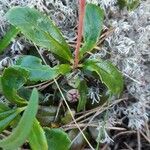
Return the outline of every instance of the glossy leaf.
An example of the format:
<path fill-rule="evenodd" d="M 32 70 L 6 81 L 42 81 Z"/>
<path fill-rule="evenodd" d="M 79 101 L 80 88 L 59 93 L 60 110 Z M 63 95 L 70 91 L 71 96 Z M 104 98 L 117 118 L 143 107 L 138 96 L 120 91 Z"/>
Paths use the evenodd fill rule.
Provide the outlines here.
<path fill-rule="evenodd" d="M 18 60 L 16 63 L 17 67 L 20 67 L 28 71 L 29 72 L 29 76 L 28 80 L 33 81 L 44 81 L 51 80 L 55 78 L 59 75 L 61 74 L 63 75 L 69 72 L 70 72 L 71 68 L 69 64 L 64 64 L 58 65 L 53 68 L 49 67 L 51 66 L 46 65 L 42 65 L 42 61 L 38 57 L 27 55 L 29 56 L 24 56 L 19 59 Z"/>
<path fill-rule="evenodd" d="M 16 63 L 17 66 L 26 70 L 29 72 L 29 76 L 28 80 L 33 81 L 44 81 L 54 79 L 58 74 L 56 69 L 54 68 L 52 68 L 47 65 L 42 65 L 42 61 L 38 57 L 32 56 L 28 55 L 30 56 L 24 56 L 19 59 L 18 60 Z"/>
<path fill-rule="evenodd" d="M 51 150 L 69 150 L 71 142 L 71 141 L 68 136 L 64 131 L 60 129 L 56 129 L 55 127 L 55 129 L 45 128 L 45 130 L 44 128 L 48 144 L 48 149 Z"/>
<path fill-rule="evenodd" d="M 93 4 L 87 4 L 86 7 L 84 21 L 84 29 L 83 33 L 84 43 L 80 51 L 80 57 L 82 58 L 85 53 L 90 51 L 96 46 L 96 42 L 97 43 L 100 36 L 100 35 L 102 28 L 104 16 L 104 12 L 103 11 L 100 7 Z"/>
<path fill-rule="evenodd" d="M 83 68 L 90 71 L 95 72 L 98 74 L 101 80 L 108 88 L 112 94 L 119 95 L 123 89 L 123 78 L 121 74 L 115 66 L 113 66 L 111 62 L 102 60 L 96 60 L 98 61 L 94 60 L 89 60 L 84 63 Z"/>
<path fill-rule="evenodd" d="M 33 150 L 48 150 L 48 147 L 46 138 L 45 133 L 43 129 L 40 125 L 38 121 L 38 120 L 35 119 L 35 120 L 32 127 L 30 134 L 28 138 L 30 146 L 32 149 Z"/>
<path fill-rule="evenodd" d="M 21 108 L 19 108 L 15 110 L 11 110 L 8 112 L 0 113 L 0 133 L 15 119 L 21 111 L 25 110 Z"/>
<path fill-rule="evenodd" d="M 3 93 L 7 99 L 8 100 L 13 103 L 15 103 L 19 105 L 23 105 L 27 104 L 27 102 L 17 94 L 17 90 L 22 87 L 25 82 L 26 84 L 27 79 L 29 75 L 27 70 L 15 67 L 10 67 L 6 69 L 5 69 L 3 74 L 1 78 L 2 89 Z"/>
<path fill-rule="evenodd" d="M 28 136 L 32 128 L 38 108 L 38 93 L 36 89 L 34 89 L 32 93 L 27 107 L 21 118 L 21 119 L 18 124 L 18 125 L 13 131 L 11 135 L 6 138 L 2 140 L 0 140 L 0 147 L 4 149 L 11 150 L 12 150 L 16 149 L 24 143 Z"/>
<path fill-rule="evenodd" d="M 27 7 L 14 7 L 7 12 L 6 17 L 11 24 L 19 28 L 24 35 L 33 42 L 39 46 L 46 48 L 50 51 L 64 59 L 70 61 L 72 58 L 72 56 L 68 46 L 63 37 L 58 29 L 49 18 L 45 15 L 41 13 L 35 9 Z"/>
<path fill-rule="evenodd" d="M 17 35 L 19 31 L 16 27 L 12 26 L 11 26 L 9 30 L 0 41 L 0 53 L 1 53 L 5 50 L 12 40 L 14 37 L 15 39 L 16 34 Z"/>
<path fill-rule="evenodd" d="M 87 100 L 88 88 L 85 80 L 82 80 L 80 83 L 78 88 L 80 96 L 78 104 L 77 109 L 78 112 L 85 109 L 85 107 Z"/>

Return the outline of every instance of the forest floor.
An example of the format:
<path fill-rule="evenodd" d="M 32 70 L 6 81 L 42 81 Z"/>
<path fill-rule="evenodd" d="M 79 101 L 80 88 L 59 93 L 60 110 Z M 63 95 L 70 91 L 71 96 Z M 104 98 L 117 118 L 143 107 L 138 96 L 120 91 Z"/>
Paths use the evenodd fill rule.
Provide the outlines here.
<path fill-rule="evenodd" d="M 78 122 L 82 129 L 87 123 L 89 126 L 88 131 L 93 140 L 89 141 L 94 145 L 98 132 L 103 125 L 103 115 L 107 110 L 107 120 L 105 120 L 104 138 L 100 141 L 101 145 L 101 150 L 150 150 L 150 126 L 149 122 L 150 112 L 150 0 L 142 0 L 137 8 L 132 11 L 129 11 L 125 9 L 120 10 L 116 4 L 116 0 L 87 0 L 87 2 L 95 3 L 103 8 L 105 12 L 105 17 L 102 35 L 102 42 L 97 47 L 96 53 L 93 53 L 91 57 L 109 59 L 113 64 L 117 66 L 123 75 L 125 83 L 123 94 L 119 99 L 113 100 L 108 106 L 98 106 L 100 99 L 96 99 L 99 94 L 99 87 L 94 86 L 89 89 L 89 96 L 91 93 L 91 103 L 93 104 L 93 108 L 79 114 L 76 114 L 76 119 L 82 116 L 82 118 Z M 78 9 L 77 0 L 24 0 L 0 0 L 0 37 L 1 39 L 6 32 L 9 25 L 5 18 L 5 13 L 12 7 L 17 5 L 24 6 L 34 7 L 48 15 L 53 19 L 55 23 L 60 29 L 62 31 L 65 38 L 72 48 L 75 46 L 77 35 Z M 35 47 L 31 43 L 22 36 L 19 36 L 13 40 L 11 44 L 5 52 L 0 57 L 0 70 L 4 70 L 4 67 L 12 65 L 9 60 L 15 61 L 14 60 L 21 55 L 27 54 L 30 48 Z M 47 53 L 46 49 L 39 48 L 40 51 L 48 61 L 52 62 L 51 65 L 53 66 L 59 63 L 52 54 Z M 73 128 L 77 128 L 75 124 L 73 123 L 62 126 L 64 130 L 68 131 Z M 50 97 L 52 94 L 46 91 L 47 87 L 38 87 L 41 88 L 45 99 Z M 6 58 L 8 59 L 7 65 L 2 65 Z M 90 113 L 88 120 L 84 119 L 87 113 Z M 5 102 L 5 97 L 1 96 L 0 100 Z M 94 118 L 92 122 L 88 123 L 92 117 Z M 86 145 L 83 149 L 88 149 L 88 145 Z M 90 81 L 96 83 L 97 85 L 97 81 Z"/>

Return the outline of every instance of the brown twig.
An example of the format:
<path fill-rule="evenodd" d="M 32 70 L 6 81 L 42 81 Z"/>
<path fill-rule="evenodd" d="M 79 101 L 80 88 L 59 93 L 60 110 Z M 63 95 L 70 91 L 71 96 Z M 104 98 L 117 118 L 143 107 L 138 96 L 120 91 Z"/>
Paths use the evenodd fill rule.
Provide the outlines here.
<path fill-rule="evenodd" d="M 106 144 L 103 146 L 104 147 L 100 149 L 102 150 L 107 150 L 108 148 L 108 144 Z"/>

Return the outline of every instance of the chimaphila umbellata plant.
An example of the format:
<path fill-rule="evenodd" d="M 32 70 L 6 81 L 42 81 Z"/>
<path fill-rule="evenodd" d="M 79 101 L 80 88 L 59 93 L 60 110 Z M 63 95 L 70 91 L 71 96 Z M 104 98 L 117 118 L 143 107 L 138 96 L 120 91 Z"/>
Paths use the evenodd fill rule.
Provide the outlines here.
<path fill-rule="evenodd" d="M 123 87 L 123 79 L 121 74 L 113 64 L 107 60 L 97 59 L 88 56 L 94 49 L 94 48 L 98 43 L 102 29 L 104 14 L 101 8 L 93 4 L 87 4 L 85 8 L 85 0 L 80 1 L 79 19 L 77 43 L 74 54 L 74 59 L 73 56 L 72 51 L 59 30 L 53 23 L 50 18 L 33 8 L 25 7 L 14 7 L 7 12 L 6 17 L 10 24 L 12 25 L 10 30 L 2 40 L 0 44 L 0 50 L 2 51 L 7 47 L 13 37 L 14 37 L 21 32 L 25 37 L 34 43 L 35 47 L 39 46 L 44 48 L 55 56 L 59 60 L 60 64 L 53 67 L 48 65 L 43 56 L 35 53 L 34 55 L 24 55 L 19 57 L 14 65 L 4 69 L 0 78 L 0 91 L 11 104 L 7 105 L 0 103 L 0 133 L 9 127 L 13 128 L 12 134 L 0 141 L 0 147 L 6 149 L 16 149 L 22 145 L 27 140 L 32 150 L 40 149 L 43 150 L 51 149 L 56 150 L 68 150 L 70 146 L 71 142 L 67 134 L 62 130 L 58 128 L 49 128 L 50 125 L 46 123 L 38 123 L 46 116 L 40 112 L 43 104 L 42 92 L 38 92 L 36 88 L 31 91 L 28 86 L 50 81 L 57 80 L 59 83 L 60 88 L 68 101 L 69 105 L 74 108 L 77 112 L 84 110 L 89 104 L 90 95 L 88 97 L 88 90 L 96 78 L 99 81 L 98 86 L 104 89 L 100 94 L 105 96 L 105 101 L 114 96 L 118 97 L 122 91 Z M 58 89 L 52 81 L 49 85 L 52 92 L 52 98 L 50 105 L 55 105 L 62 100 L 61 95 L 57 94 Z M 62 119 L 56 117 L 53 122 L 57 122 L 57 127 L 61 124 L 65 124 L 71 121 L 67 113 L 61 114 Z M 82 35 L 83 33 L 83 43 L 81 47 Z M 72 106 L 72 102 L 77 105 Z M 52 113 L 56 113 L 55 109 Z M 42 60 L 39 57 L 41 56 Z"/>

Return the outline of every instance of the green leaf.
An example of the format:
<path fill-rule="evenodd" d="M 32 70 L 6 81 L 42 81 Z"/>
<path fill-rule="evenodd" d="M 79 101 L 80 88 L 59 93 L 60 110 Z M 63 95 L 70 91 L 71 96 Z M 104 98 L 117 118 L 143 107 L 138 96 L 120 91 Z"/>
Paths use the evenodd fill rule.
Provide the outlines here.
<path fill-rule="evenodd" d="M 15 119 L 20 112 L 24 110 L 24 108 L 17 108 L 19 109 L 12 110 L 2 113 L 0 113 L 0 133 Z"/>
<path fill-rule="evenodd" d="M 71 66 L 72 65 L 66 64 L 62 64 L 55 67 L 55 69 L 57 69 L 58 74 L 64 75 L 68 73 L 70 73 L 71 69 L 72 69 Z"/>
<path fill-rule="evenodd" d="M 79 85 L 78 88 L 80 96 L 78 105 L 77 108 L 78 113 L 79 111 L 84 110 L 87 100 L 88 88 L 85 80 L 82 80 Z"/>
<path fill-rule="evenodd" d="M 45 133 L 47 138 L 48 146 L 49 150 L 69 150 L 71 142 L 71 141 L 68 136 L 64 131 L 60 129 L 56 129 L 55 127 L 55 129 L 45 128 L 44 131 L 45 129 Z"/>
<path fill-rule="evenodd" d="M 0 104 L 0 112 L 3 112 L 9 110 L 9 107 L 3 103 L 1 101 Z"/>
<path fill-rule="evenodd" d="M 13 103 L 15 103 L 19 105 L 23 105 L 27 104 L 27 102 L 17 94 L 17 90 L 21 88 L 24 84 L 25 83 L 26 83 L 28 76 L 29 75 L 27 70 L 20 68 L 14 67 L 10 67 L 6 69 L 5 69 L 3 74 L 1 78 L 2 89 L 3 93 L 8 100 Z"/>
<path fill-rule="evenodd" d="M 27 70 L 29 73 L 29 78 L 27 78 L 31 81 L 44 81 L 51 80 L 55 78 L 59 75 L 61 74 L 63 75 L 71 71 L 71 66 L 68 64 L 64 64 L 58 65 L 53 68 L 49 67 L 51 66 L 46 65 L 42 65 L 42 61 L 38 57 L 27 55 L 29 56 L 24 56 L 18 59 L 18 61 L 16 63 L 17 67 L 20 67 Z"/>
<path fill-rule="evenodd" d="M 1 74 L 0 76 L 0 94 L 2 94 L 2 87 L 1 78 Z"/>
<path fill-rule="evenodd" d="M 84 43 L 80 51 L 80 57 L 82 58 L 84 54 L 92 50 L 96 45 L 96 43 L 97 43 L 100 36 L 100 35 L 102 28 L 104 16 L 104 12 L 103 11 L 100 7 L 93 4 L 87 4 L 86 7 L 84 21 L 84 26 L 83 31 L 84 29 L 83 33 Z"/>
<path fill-rule="evenodd" d="M 106 60 L 107 61 L 99 60 L 88 60 L 83 64 L 83 68 L 90 71 L 95 72 L 98 74 L 101 80 L 108 88 L 112 94 L 119 95 L 123 89 L 123 79 L 122 75 L 115 66 L 112 65 L 112 63 Z"/>
<path fill-rule="evenodd" d="M 45 133 L 43 129 L 40 125 L 37 119 L 36 118 L 33 124 L 33 126 L 31 130 L 30 134 L 28 138 L 30 146 L 32 149 L 33 150 L 48 150 L 48 147 L 46 138 Z"/>
<path fill-rule="evenodd" d="M 140 0 L 127 0 L 127 8 L 130 12 L 131 11 L 137 8 L 140 3 Z"/>
<path fill-rule="evenodd" d="M 65 117 L 61 118 L 61 123 L 63 124 L 67 124 L 71 122 L 72 120 L 72 116 L 73 114 L 74 117 L 76 113 L 75 110 L 71 109 L 71 113 L 70 112 L 69 110 L 66 111 L 64 116 Z M 71 114 L 72 113 L 72 115 Z"/>
<path fill-rule="evenodd" d="M 0 53 L 1 53 L 5 50 L 12 40 L 12 39 L 16 37 L 16 36 L 19 32 L 19 31 L 16 27 L 12 26 L 11 26 L 9 30 L 0 41 Z"/>
<path fill-rule="evenodd" d="M 16 112 L 18 110 L 16 109 L 9 109 L 9 110 L 1 112 L 0 113 L 0 121 L 12 114 Z"/>
<path fill-rule="evenodd" d="M 127 3 L 127 1 L 125 0 L 117 0 L 117 3 L 120 9 L 124 9 L 122 8 L 126 7 Z"/>
<path fill-rule="evenodd" d="M 28 71 L 29 72 L 29 76 L 28 80 L 33 81 L 44 81 L 53 79 L 57 77 L 58 75 L 57 69 L 49 67 L 48 65 L 42 65 L 42 61 L 38 57 L 32 56 L 28 55 L 30 56 L 24 56 L 18 59 L 18 62 L 17 60 L 16 65 L 20 68 L 22 68 Z"/>
<path fill-rule="evenodd" d="M 128 10 L 131 11 L 132 11 L 137 8 L 140 3 L 140 0 L 118 0 L 117 3 L 119 5 L 120 9 L 124 9 L 122 8 L 127 7 Z"/>
<path fill-rule="evenodd" d="M 58 29 L 53 23 L 50 19 L 50 18 L 45 15 L 41 13 L 35 9 L 27 7 L 14 7 L 7 12 L 6 17 L 11 24 L 19 28 L 24 35 L 33 42 L 39 46 L 46 48 L 53 53 L 57 55 L 66 60 L 70 61 L 72 58 L 72 56 L 68 46 L 62 35 Z"/>
<path fill-rule="evenodd" d="M 7 150 L 12 150 L 16 149 L 24 143 L 28 136 L 32 128 L 38 108 L 38 92 L 35 88 L 32 92 L 28 105 L 19 122 L 17 127 L 13 130 L 12 134 L 6 138 L 2 140 L 0 140 L 0 147 Z"/>
<path fill-rule="evenodd" d="M 18 95 L 27 100 L 27 102 L 30 98 L 32 91 L 32 89 L 27 88 L 23 86 L 24 87 L 21 87 L 18 91 Z M 43 102 L 45 97 L 44 96 L 43 94 L 39 92 L 39 103 Z"/>

